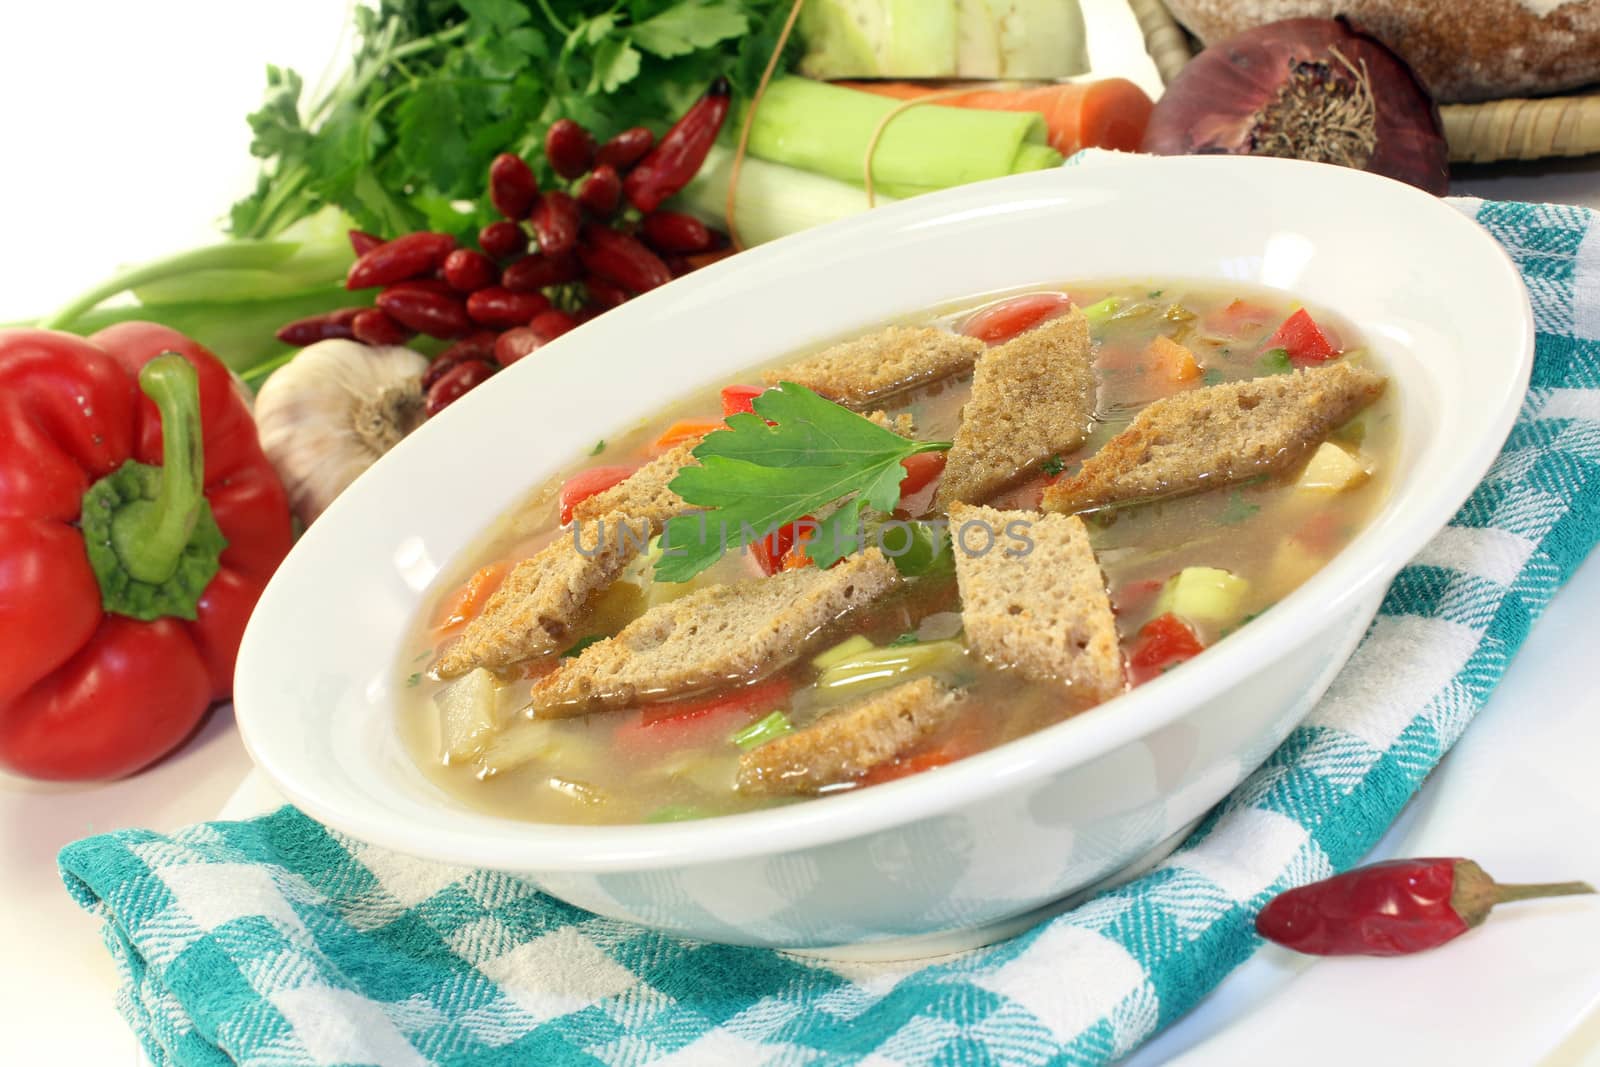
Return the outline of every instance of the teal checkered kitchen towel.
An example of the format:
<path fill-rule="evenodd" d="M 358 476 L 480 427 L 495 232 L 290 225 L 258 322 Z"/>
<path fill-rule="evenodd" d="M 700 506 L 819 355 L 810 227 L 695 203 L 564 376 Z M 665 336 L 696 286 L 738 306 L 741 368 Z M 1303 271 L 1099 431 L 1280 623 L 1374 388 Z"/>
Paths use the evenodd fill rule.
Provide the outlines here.
<path fill-rule="evenodd" d="M 1274 892 L 1354 864 L 1370 848 L 1483 703 L 1540 611 L 1600 536 L 1600 219 L 1583 209 L 1460 201 L 1517 259 L 1533 297 L 1539 333 L 1532 387 L 1501 457 L 1455 519 L 1396 580 L 1366 640 L 1312 716 L 1155 871 L 1003 944 L 929 964 L 837 965 L 760 950 L 691 943 L 587 914 L 542 896 L 512 876 L 429 865 L 348 840 L 287 807 L 253 822 L 204 824 L 169 836 L 128 830 L 68 846 L 60 859 L 70 891 L 100 919 L 123 976 L 120 1005 L 156 1064 L 640 1064 L 647 1063 L 1100 1064 L 1124 1054 L 1186 1011 L 1256 948 L 1252 914 Z"/>

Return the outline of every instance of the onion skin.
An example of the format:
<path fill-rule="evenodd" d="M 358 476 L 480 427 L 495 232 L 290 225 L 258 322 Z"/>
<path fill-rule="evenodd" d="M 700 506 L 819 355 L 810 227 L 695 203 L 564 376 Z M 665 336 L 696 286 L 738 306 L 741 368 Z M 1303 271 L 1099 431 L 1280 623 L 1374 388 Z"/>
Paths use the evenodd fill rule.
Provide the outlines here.
<path fill-rule="evenodd" d="M 1362 169 L 1402 181 L 1439 196 L 1449 192 L 1448 154 L 1438 108 L 1411 68 L 1385 44 L 1342 19 L 1301 18 L 1280 21 L 1249 30 L 1209 47 L 1184 68 L 1155 106 L 1143 141 L 1142 150 L 1156 154 L 1286 154 L 1261 151 L 1258 142 L 1260 120 L 1287 87 L 1296 62 L 1325 64 L 1343 72 L 1341 58 L 1370 76 L 1374 110 L 1372 129 L 1377 141 Z"/>

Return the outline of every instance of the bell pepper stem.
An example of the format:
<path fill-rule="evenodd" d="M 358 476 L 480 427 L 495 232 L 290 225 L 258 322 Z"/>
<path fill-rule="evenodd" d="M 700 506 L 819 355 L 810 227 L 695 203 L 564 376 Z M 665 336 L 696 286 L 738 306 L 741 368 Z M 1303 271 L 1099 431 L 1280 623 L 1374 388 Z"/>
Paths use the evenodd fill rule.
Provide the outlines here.
<path fill-rule="evenodd" d="M 164 450 L 156 499 L 129 502 L 111 518 L 111 546 L 127 573 L 138 581 L 159 584 L 172 576 L 191 537 L 205 499 L 203 493 L 204 462 L 197 374 L 191 364 L 179 354 L 167 352 L 146 363 L 138 375 L 139 386 L 155 403 L 160 414 Z"/>

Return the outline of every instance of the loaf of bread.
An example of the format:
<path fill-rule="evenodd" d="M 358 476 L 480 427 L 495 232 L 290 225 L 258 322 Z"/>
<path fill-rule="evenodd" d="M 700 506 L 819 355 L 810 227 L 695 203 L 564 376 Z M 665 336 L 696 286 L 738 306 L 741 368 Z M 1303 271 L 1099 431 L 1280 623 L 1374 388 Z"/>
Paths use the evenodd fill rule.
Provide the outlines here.
<path fill-rule="evenodd" d="M 1208 45 L 1256 26 L 1286 18 L 1344 15 L 1385 42 L 1409 62 L 1439 102 L 1463 102 L 1556 92 L 1600 81 L 1600 0 L 1242 0 L 1165 0 L 1174 16 Z"/>

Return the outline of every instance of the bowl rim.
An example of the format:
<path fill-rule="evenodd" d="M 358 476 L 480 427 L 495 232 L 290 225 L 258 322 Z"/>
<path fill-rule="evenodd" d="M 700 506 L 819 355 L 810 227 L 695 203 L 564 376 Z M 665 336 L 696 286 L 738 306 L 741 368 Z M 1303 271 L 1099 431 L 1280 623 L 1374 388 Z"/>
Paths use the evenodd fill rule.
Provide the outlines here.
<path fill-rule="evenodd" d="M 1319 164 L 1260 157 L 1131 157 L 1097 161 L 1080 172 L 1103 181 L 1115 167 L 1164 168 L 1193 180 L 1224 180 L 1239 167 L 1251 167 L 1253 178 L 1274 167 L 1283 181 L 1313 180 L 1381 188 L 1410 211 L 1430 214 L 1488 253 L 1487 265 L 1519 305 L 1514 331 L 1519 342 L 1495 408 L 1479 436 L 1455 454 L 1450 477 L 1414 491 L 1405 523 L 1382 545 L 1370 534 L 1396 504 L 1398 493 L 1383 504 L 1366 529 L 1307 581 L 1234 635 L 1176 671 L 1061 722 L 939 769 L 873 787 L 750 812 L 663 824 L 568 825 L 486 816 L 516 829 L 517 844 L 402 824 L 379 809 L 330 803 L 291 766 L 279 762 L 249 702 L 237 721 L 249 756 L 290 802 L 315 819 L 373 845 L 440 861 L 517 872 L 621 872 L 688 866 L 794 851 L 856 838 L 977 803 L 1034 779 L 1076 767 L 1173 722 L 1249 675 L 1274 626 L 1292 626 L 1352 608 L 1380 591 L 1454 515 L 1484 476 L 1512 428 L 1531 376 L 1535 335 L 1533 312 L 1520 274 L 1506 250 L 1473 219 L 1428 193 L 1377 175 Z M 727 259 L 629 303 L 656 308 L 760 257 L 788 256 L 805 244 L 834 242 L 857 227 L 921 224 L 1016 193 L 1048 188 L 1080 168 L 1068 167 L 986 181 L 905 200 L 749 250 L 735 263 Z M 257 646 L 248 638 L 258 627 L 253 617 L 239 662 L 237 690 L 246 691 Z M 583 341 L 565 336 L 552 344 L 552 356 Z"/>

